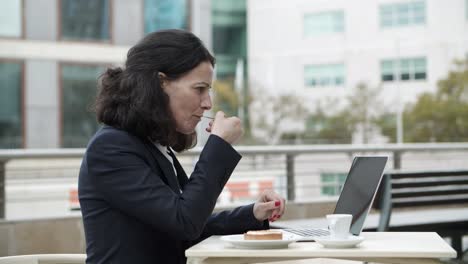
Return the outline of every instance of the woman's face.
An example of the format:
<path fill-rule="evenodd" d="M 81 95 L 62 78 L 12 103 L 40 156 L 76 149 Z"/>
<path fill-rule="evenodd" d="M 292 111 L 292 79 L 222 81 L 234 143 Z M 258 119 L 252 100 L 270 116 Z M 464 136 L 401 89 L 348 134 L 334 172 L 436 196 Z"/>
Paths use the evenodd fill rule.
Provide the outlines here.
<path fill-rule="evenodd" d="M 163 79 L 163 88 L 170 99 L 170 109 L 176 122 L 176 130 L 181 133 L 186 134 L 190 134 L 194 132 L 196 126 L 201 119 L 205 110 L 211 109 L 212 104 L 209 92 L 213 78 L 213 68 L 210 62 L 203 62 L 183 76 L 175 80 L 171 80 Z"/>

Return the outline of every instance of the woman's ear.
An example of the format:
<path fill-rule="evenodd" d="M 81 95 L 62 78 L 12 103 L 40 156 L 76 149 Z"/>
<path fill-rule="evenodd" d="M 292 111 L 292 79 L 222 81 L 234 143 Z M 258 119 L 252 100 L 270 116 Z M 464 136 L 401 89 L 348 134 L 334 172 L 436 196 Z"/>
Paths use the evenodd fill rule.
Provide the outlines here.
<path fill-rule="evenodd" d="M 162 72 L 158 72 L 158 76 L 160 83 L 161 88 L 164 90 L 167 85 L 167 76 L 163 73 Z"/>

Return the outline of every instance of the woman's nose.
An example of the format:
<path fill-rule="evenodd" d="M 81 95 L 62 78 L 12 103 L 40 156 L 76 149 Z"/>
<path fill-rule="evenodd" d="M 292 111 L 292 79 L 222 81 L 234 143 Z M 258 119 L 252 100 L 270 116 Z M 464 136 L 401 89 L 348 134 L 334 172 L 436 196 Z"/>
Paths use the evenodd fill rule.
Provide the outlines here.
<path fill-rule="evenodd" d="M 211 97 L 209 93 L 207 93 L 203 98 L 201 102 L 201 107 L 206 110 L 210 110 L 212 108 L 212 104 Z"/>

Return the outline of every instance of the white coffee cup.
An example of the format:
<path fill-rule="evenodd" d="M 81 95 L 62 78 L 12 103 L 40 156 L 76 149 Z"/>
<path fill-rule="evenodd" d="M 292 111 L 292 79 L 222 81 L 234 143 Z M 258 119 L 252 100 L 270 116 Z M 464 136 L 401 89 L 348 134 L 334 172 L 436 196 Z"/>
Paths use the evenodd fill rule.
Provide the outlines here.
<path fill-rule="evenodd" d="M 350 235 L 350 228 L 352 220 L 352 215 L 350 214 L 328 214 L 330 215 L 326 215 L 326 216 L 328 223 L 330 233 L 330 237 L 333 239 L 347 239 Z"/>

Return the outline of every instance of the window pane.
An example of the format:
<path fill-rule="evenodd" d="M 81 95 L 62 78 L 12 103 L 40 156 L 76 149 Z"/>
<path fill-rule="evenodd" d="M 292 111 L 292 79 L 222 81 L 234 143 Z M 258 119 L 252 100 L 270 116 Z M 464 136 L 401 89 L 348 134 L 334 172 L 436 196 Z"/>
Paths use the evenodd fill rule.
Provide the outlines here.
<path fill-rule="evenodd" d="M 381 63 L 381 77 L 382 81 L 392 81 L 394 78 L 394 64 L 392 60 L 383 60 Z"/>
<path fill-rule="evenodd" d="M 393 24 L 393 18 L 392 20 L 393 14 L 393 10 L 392 6 L 388 5 L 385 5 L 380 7 L 380 21 L 381 27 L 391 27 Z"/>
<path fill-rule="evenodd" d="M 406 4 L 399 4 L 397 7 L 397 13 L 398 25 L 405 25 L 409 24 L 409 6 Z"/>
<path fill-rule="evenodd" d="M 424 58 L 416 58 L 418 59 L 414 59 L 414 64 L 415 72 L 425 72 L 426 70 L 426 59 Z"/>
<path fill-rule="evenodd" d="M 169 29 L 173 28 L 182 29 L 188 29 L 188 19 L 187 4 L 186 0 L 145 0 L 144 3 L 145 6 L 144 11 L 145 29 L 145 33 L 149 33 L 155 31 L 163 29 Z"/>
<path fill-rule="evenodd" d="M 393 61 L 389 60 L 383 60 L 381 63 L 381 77 L 382 81 L 390 81 L 394 79 L 394 66 Z"/>
<path fill-rule="evenodd" d="M 304 82 L 306 86 L 317 86 L 315 85 L 324 86 L 332 86 L 343 85 L 345 82 L 345 70 L 343 64 L 329 64 L 325 65 L 309 65 L 305 66 L 304 74 L 305 76 L 305 80 Z"/>
<path fill-rule="evenodd" d="M 346 179 L 347 175 L 346 173 L 321 173 L 320 177 L 322 186 L 321 189 L 321 194 L 323 195 L 330 196 L 334 196 L 339 195 Z"/>
<path fill-rule="evenodd" d="M 388 27 L 403 26 L 411 25 L 424 24 L 426 19 L 426 12 L 425 1 L 411 1 L 409 2 L 392 4 L 388 4 L 380 6 L 380 23 L 382 28 Z"/>
<path fill-rule="evenodd" d="M 95 114 L 89 110 L 90 107 L 94 101 L 96 95 L 97 79 L 100 74 L 104 71 L 104 67 L 92 66 L 64 65 L 61 71 L 63 91 L 62 105 L 63 117 L 63 147 L 85 147 L 88 141 L 98 128 L 97 122 L 95 118 Z"/>
<path fill-rule="evenodd" d="M 381 77 L 382 81 L 392 81 L 396 79 L 395 67 L 399 67 L 398 71 L 400 78 L 400 80 L 405 81 L 413 80 L 418 79 L 426 79 L 426 60 L 423 56 L 419 58 L 406 58 L 400 59 L 397 63 L 392 60 L 383 60 L 381 63 Z"/>
<path fill-rule="evenodd" d="M 426 72 L 427 72 L 426 65 L 426 59 L 424 58 L 416 58 L 418 59 L 414 59 L 414 71 L 415 71 L 414 75 L 416 80 L 425 80 L 427 75 Z"/>
<path fill-rule="evenodd" d="M 411 6 L 413 19 L 412 23 L 417 24 L 424 24 L 425 22 L 425 12 L 426 14 L 425 2 L 423 1 L 419 1 L 417 2 L 413 2 Z"/>
<path fill-rule="evenodd" d="M 426 78 L 426 73 L 424 72 L 420 73 L 415 73 L 415 79 L 418 80 L 425 80 Z"/>
<path fill-rule="evenodd" d="M 340 32 L 344 32 L 344 12 L 340 11 L 336 11 L 338 12 L 334 12 L 333 17 L 333 31 L 338 33 Z"/>
<path fill-rule="evenodd" d="M 401 73 L 400 78 L 400 80 L 410 80 L 411 78 L 410 79 L 410 74 L 408 73 Z"/>
<path fill-rule="evenodd" d="M 0 148 L 20 148 L 22 145 L 22 135 L 21 112 L 21 85 L 22 81 L 21 72 L 21 63 L 9 62 L 0 62 Z"/>
<path fill-rule="evenodd" d="M 344 78 L 342 77 L 336 77 L 335 79 L 335 83 L 333 84 L 338 85 L 343 85 L 344 83 Z"/>
<path fill-rule="evenodd" d="M 320 36 L 320 35 L 336 33 L 344 32 L 344 11 L 330 11 L 332 12 L 327 12 L 311 14 L 306 14 L 304 18 L 304 35 L 307 36 Z"/>
<path fill-rule="evenodd" d="M 61 21 L 62 31 L 61 29 L 62 38 L 68 40 L 109 40 L 109 0 L 61 0 Z"/>
<path fill-rule="evenodd" d="M 334 182 L 335 180 L 335 178 L 333 174 L 329 173 L 323 173 L 321 176 L 322 182 Z"/>
<path fill-rule="evenodd" d="M 412 72 L 410 63 L 413 61 L 409 59 L 402 59 L 400 60 L 400 64 L 399 73 L 402 74 L 410 74 L 408 73 Z"/>
<path fill-rule="evenodd" d="M 382 81 L 392 81 L 394 80 L 394 76 L 391 74 L 383 74 L 382 77 Z"/>
<path fill-rule="evenodd" d="M 22 0 L 4 0 L 1 2 L 0 15 L 0 36 L 9 37 L 21 37 L 22 33 Z"/>

